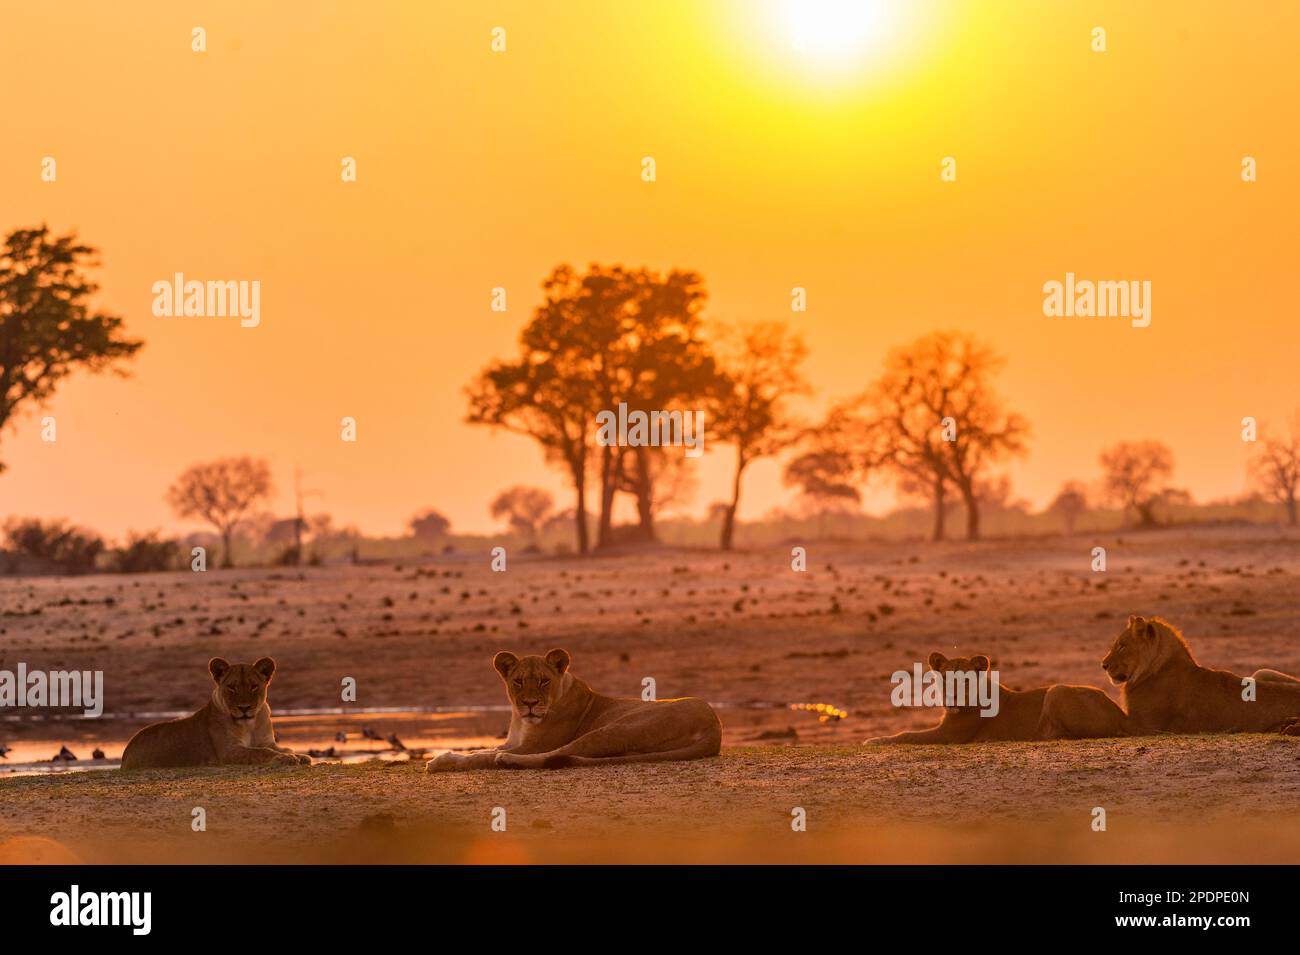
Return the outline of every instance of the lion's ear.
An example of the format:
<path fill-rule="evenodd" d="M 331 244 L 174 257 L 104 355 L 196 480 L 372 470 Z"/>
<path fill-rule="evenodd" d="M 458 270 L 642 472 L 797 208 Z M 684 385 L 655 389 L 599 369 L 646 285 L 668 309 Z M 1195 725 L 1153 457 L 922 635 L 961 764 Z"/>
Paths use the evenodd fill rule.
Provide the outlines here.
<path fill-rule="evenodd" d="M 1128 628 L 1135 632 L 1139 632 L 1145 623 L 1144 619 L 1140 616 L 1136 615 L 1130 615 L 1128 622 Z"/>
<path fill-rule="evenodd" d="M 942 653 L 936 652 L 932 652 L 929 656 L 927 661 L 930 669 L 938 671 L 946 661 L 947 663 L 947 659 Z"/>
<path fill-rule="evenodd" d="M 267 682 L 269 683 L 276 669 L 276 664 L 272 657 L 263 657 L 256 661 L 253 666 L 256 671 L 260 673 Z"/>
<path fill-rule="evenodd" d="M 214 681 L 219 682 L 231 666 L 225 659 L 219 657 L 215 657 L 209 660 L 208 667 L 209 671 Z"/>
<path fill-rule="evenodd" d="M 558 648 L 548 651 L 545 657 L 546 661 L 555 668 L 560 675 L 564 674 L 570 665 L 571 659 L 569 653 L 563 649 Z"/>
<path fill-rule="evenodd" d="M 991 667 L 991 661 L 986 655 L 976 655 L 971 658 L 972 667 L 977 671 L 988 671 Z"/>
<path fill-rule="evenodd" d="M 502 650 L 495 655 L 493 661 L 493 666 L 503 678 L 507 677 L 509 672 L 515 665 L 518 661 L 517 656 L 511 652 Z"/>

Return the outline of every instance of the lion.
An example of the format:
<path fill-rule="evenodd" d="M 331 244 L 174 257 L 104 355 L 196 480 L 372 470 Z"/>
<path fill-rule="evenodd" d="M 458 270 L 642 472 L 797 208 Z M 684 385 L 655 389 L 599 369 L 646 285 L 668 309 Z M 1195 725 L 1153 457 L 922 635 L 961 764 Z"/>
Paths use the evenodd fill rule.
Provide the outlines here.
<path fill-rule="evenodd" d="M 1134 734 L 1267 732 L 1279 731 L 1293 735 L 1300 731 L 1300 679 L 1270 668 L 1252 673 L 1253 693 L 1247 693 L 1247 680 L 1231 672 L 1198 665 L 1181 633 L 1163 618 L 1132 615 L 1101 663 L 1111 682 L 1120 687 Z"/>
<path fill-rule="evenodd" d="M 268 687 L 277 665 L 271 657 L 264 657 L 251 664 L 231 664 L 218 656 L 207 663 L 214 685 L 208 704 L 190 716 L 144 727 L 131 738 L 122 755 L 121 770 L 243 764 L 309 765 L 312 759 L 276 744 L 267 697 Z"/>
<path fill-rule="evenodd" d="M 1057 684 L 1024 691 L 1013 690 L 998 683 L 998 712 L 992 716 L 982 716 L 979 704 L 945 707 L 943 719 L 937 726 L 925 730 L 905 732 L 867 740 L 867 745 L 890 744 L 949 744 L 1000 741 L 1027 741 L 1128 736 L 1125 713 L 1103 690 L 1092 686 Z M 939 673 L 977 674 L 991 669 L 990 657 L 981 654 L 966 658 L 949 658 L 935 651 L 928 658 L 929 669 Z"/>
<path fill-rule="evenodd" d="M 563 649 L 552 649 L 543 656 L 518 656 L 508 651 L 499 651 L 491 662 L 504 681 L 513 711 L 506 741 L 497 749 L 464 753 L 445 752 L 426 764 L 426 772 L 500 768 L 549 768 L 626 763 L 690 760 L 719 755 L 721 744 L 721 724 L 711 705 L 698 698 L 685 698 L 654 701 L 610 697 L 597 693 L 570 671 L 571 655 Z"/>

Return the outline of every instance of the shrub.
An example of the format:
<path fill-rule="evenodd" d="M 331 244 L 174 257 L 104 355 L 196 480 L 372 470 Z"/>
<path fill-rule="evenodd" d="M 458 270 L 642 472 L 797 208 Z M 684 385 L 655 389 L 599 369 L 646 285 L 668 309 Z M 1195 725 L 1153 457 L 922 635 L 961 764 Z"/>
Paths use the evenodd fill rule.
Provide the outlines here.
<path fill-rule="evenodd" d="M 114 571 L 122 573 L 140 573 L 164 571 L 177 569 L 179 564 L 179 542 L 175 539 L 162 537 L 158 530 L 141 534 L 134 532 L 129 533 L 125 546 L 117 548 L 112 553 L 111 566 Z"/>
<path fill-rule="evenodd" d="M 35 518 L 15 519 L 5 522 L 5 531 L 8 547 L 18 554 L 51 562 L 70 573 L 83 573 L 93 571 L 98 557 L 106 548 L 102 538 L 90 531 L 73 527 L 63 520 L 46 522 Z"/>

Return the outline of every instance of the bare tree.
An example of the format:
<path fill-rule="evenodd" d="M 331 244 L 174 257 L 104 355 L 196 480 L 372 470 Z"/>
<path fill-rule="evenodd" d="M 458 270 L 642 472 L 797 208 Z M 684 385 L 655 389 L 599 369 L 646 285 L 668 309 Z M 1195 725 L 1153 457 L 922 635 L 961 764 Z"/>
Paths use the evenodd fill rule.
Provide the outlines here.
<path fill-rule="evenodd" d="M 167 493 L 168 502 L 181 518 L 200 518 L 213 526 L 223 539 L 223 566 L 233 566 L 232 533 L 254 503 L 270 498 L 272 491 L 270 468 L 266 461 L 245 456 L 220 459 L 190 467 L 180 476 Z"/>
<path fill-rule="evenodd" d="M 888 353 L 883 373 L 862 396 L 834 409 L 823 430 L 834 437 L 833 443 L 854 455 L 859 472 L 887 469 L 902 494 L 925 489 L 932 502 L 934 517 L 933 540 L 944 537 L 948 491 L 960 493 L 967 512 L 967 539 L 979 538 L 979 495 L 988 478 L 988 468 L 1006 457 L 1024 452 L 1029 425 L 1021 415 L 1006 410 L 991 381 L 1003 364 L 1003 358 L 971 336 L 960 332 L 934 332 Z"/>
<path fill-rule="evenodd" d="M 489 509 L 492 517 L 499 519 L 505 518 L 512 530 L 524 535 L 531 541 L 535 541 L 540 527 L 554 507 L 554 500 L 551 494 L 543 489 L 520 486 L 515 486 L 500 493 L 492 502 Z"/>
<path fill-rule="evenodd" d="M 1100 460 L 1104 473 L 1103 487 L 1106 497 L 1126 510 L 1135 511 L 1142 526 L 1156 525 L 1154 510 L 1174 469 L 1172 451 L 1163 443 L 1152 440 L 1135 442 L 1121 442 L 1101 451 Z"/>
<path fill-rule="evenodd" d="M 1289 525 L 1297 526 L 1297 490 L 1300 485 L 1300 409 L 1293 414 L 1286 437 L 1266 436 L 1248 465 L 1252 484 L 1268 498 L 1286 507 Z"/>
<path fill-rule="evenodd" d="M 1061 516 L 1065 523 L 1067 535 L 1073 535 L 1077 524 L 1078 518 L 1086 512 L 1088 506 L 1086 488 L 1081 482 L 1075 481 L 1066 482 L 1048 507 L 1049 512 L 1056 513 Z"/>
<path fill-rule="evenodd" d="M 744 470 L 753 460 L 778 453 L 800 437 L 799 425 L 788 409 L 789 398 L 810 391 L 800 368 L 808 352 L 805 343 L 785 323 L 771 321 L 721 327 L 714 341 L 720 368 L 720 384 L 707 412 L 717 440 L 733 445 L 736 455 L 730 504 L 724 516 L 720 541 L 721 550 L 731 550 Z"/>

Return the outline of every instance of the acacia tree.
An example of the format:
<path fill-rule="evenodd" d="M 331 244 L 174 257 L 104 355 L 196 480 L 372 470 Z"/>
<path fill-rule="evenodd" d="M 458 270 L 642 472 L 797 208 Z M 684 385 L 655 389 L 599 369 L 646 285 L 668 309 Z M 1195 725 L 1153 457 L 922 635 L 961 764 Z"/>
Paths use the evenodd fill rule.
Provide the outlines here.
<path fill-rule="evenodd" d="M 616 493 L 623 491 L 636 497 L 641 537 L 652 538 L 655 506 L 664 496 L 655 492 L 655 475 L 667 473 L 655 459 L 662 448 L 601 447 L 598 455 L 593 454 L 596 415 L 625 401 L 630 410 L 655 410 L 700 395 L 715 378 L 712 359 L 699 336 L 699 311 L 704 300 L 703 282 L 695 273 L 674 271 L 663 277 L 650 271 L 592 265 L 585 274 L 561 264 L 543 282 L 544 300 L 520 334 L 520 356 L 515 360 L 493 362 L 470 384 L 468 422 L 496 427 L 533 438 L 541 445 L 548 460 L 565 468 L 575 489 L 579 553 L 588 553 L 587 502 L 588 473 L 594 459 L 599 483 L 599 545 L 612 543 L 612 513 Z"/>
<path fill-rule="evenodd" d="M 1136 513 L 1142 526 L 1155 526 L 1154 506 L 1159 500 L 1174 469 L 1172 451 L 1162 443 L 1151 439 L 1137 442 L 1120 442 L 1102 451 L 1099 459 L 1104 472 L 1103 489 L 1107 498 L 1127 511 L 1131 510 Z"/>
<path fill-rule="evenodd" d="M 585 351 L 580 342 L 585 333 L 578 318 L 565 308 L 552 307 L 548 300 L 521 334 L 519 360 L 493 362 L 477 376 L 466 391 L 469 403 L 468 423 L 485 425 L 532 438 L 540 444 L 547 461 L 565 468 L 573 484 L 576 496 L 575 525 L 579 553 L 585 555 L 589 550 L 587 519 L 587 474 L 590 446 L 587 436 L 600 404 L 599 391 L 590 376 L 593 370 L 582 358 Z"/>
<path fill-rule="evenodd" d="M 720 542 L 721 550 L 731 550 L 744 470 L 754 460 L 780 452 L 800 437 L 800 426 L 788 409 L 788 398 L 810 390 L 800 368 L 808 351 L 802 339 L 781 322 L 758 322 L 745 325 L 723 326 L 714 343 L 719 356 L 720 384 L 707 412 L 717 440 L 733 445 L 736 454 L 731 499 L 724 514 Z"/>
<path fill-rule="evenodd" d="M 620 320 L 619 335 L 612 343 L 605 361 L 611 388 L 607 409 L 626 402 L 629 411 L 655 412 L 678 405 L 705 404 L 720 385 L 715 360 L 702 336 L 701 311 L 707 298 L 701 276 L 693 272 L 674 270 L 663 276 L 646 268 L 624 274 L 632 293 Z M 622 491 L 634 497 L 638 517 L 637 538 L 647 541 L 655 539 L 654 518 L 660 505 L 679 498 L 691 482 L 677 461 L 667 459 L 682 449 L 640 446 L 616 449 L 610 459 L 614 469 L 602 475 L 601 543 L 611 542 L 613 491 Z M 672 482 L 667 489 L 655 486 L 663 479 Z"/>
<path fill-rule="evenodd" d="M 85 276 L 83 269 L 96 266 L 97 249 L 77 242 L 75 232 L 55 237 L 45 225 L 38 228 L 10 231 L 0 249 L 0 428 L 10 421 L 17 410 L 26 404 L 41 405 L 49 400 L 61 380 L 80 367 L 95 374 L 107 370 L 126 375 L 118 363 L 131 358 L 144 344 L 122 336 L 123 318 L 90 309 L 88 301 L 99 287 Z"/>
<path fill-rule="evenodd" d="M 223 567 L 233 567 L 232 536 L 235 528 L 256 502 L 269 498 L 273 492 L 269 464 L 264 460 L 245 456 L 219 459 L 190 467 L 176 481 L 167 492 L 167 499 L 180 518 L 199 518 L 211 524 L 223 539 Z"/>
<path fill-rule="evenodd" d="M 499 519 L 505 518 L 512 530 L 525 535 L 531 540 L 535 541 L 540 527 L 554 507 L 554 500 L 550 493 L 542 489 L 522 486 L 515 486 L 500 493 L 492 502 L 489 509 L 492 517 Z"/>
<path fill-rule="evenodd" d="M 795 487 L 817 515 L 819 536 L 825 536 L 825 519 L 828 513 L 846 511 L 857 506 L 861 500 L 861 493 L 854 484 L 854 463 L 849 455 L 837 450 L 816 450 L 803 453 L 788 462 L 783 475 L 783 483 L 788 487 Z"/>
<path fill-rule="evenodd" d="M 1297 526 L 1297 492 L 1300 487 L 1300 409 L 1293 414 L 1286 437 L 1270 436 L 1264 438 L 1249 465 L 1251 479 L 1258 489 L 1271 499 L 1285 506 L 1289 525 Z"/>
<path fill-rule="evenodd" d="M 962 497 L 967 517 L 967 540 L 977 540 L 980 535 L 980 488 L 986 484 L 988 467 L 1008 457 L 1024 453 L 1029 428 L 1027 420 L 1018 413 L 1007 411 L 1000 396 L 994 390 L 990 381 L 1003 366 L 1006 360 L 970 335 L 941 331 L 919 339 L 899 356 L 903 368 L 921 382 L 922 406 L 933 415 L 940 432 L 946 472 Z"/>
<path fill-rule="evenodd" d="M 960 493 L 967 512 L 967 538 L 979 537 L 979 500 L 991 465 L 1023 451 L 1029 426 L 1021 415 L 1006 411 L 990 380 L 1003 364 L 995 352 L 967 334 L 936 331 L 888 353 L 883 372 L 861 396 L 833 408 L 821 430 L 823 439 L 853 456 L 857 472 L 887 471 L 900 494 L 927 494 L 934 513 L 933 540 L 944 538 L 949 491 Z"/>

